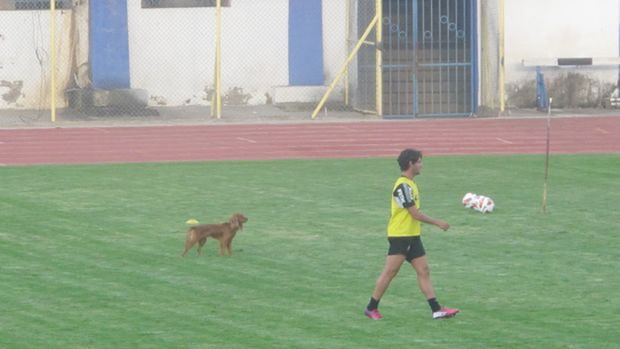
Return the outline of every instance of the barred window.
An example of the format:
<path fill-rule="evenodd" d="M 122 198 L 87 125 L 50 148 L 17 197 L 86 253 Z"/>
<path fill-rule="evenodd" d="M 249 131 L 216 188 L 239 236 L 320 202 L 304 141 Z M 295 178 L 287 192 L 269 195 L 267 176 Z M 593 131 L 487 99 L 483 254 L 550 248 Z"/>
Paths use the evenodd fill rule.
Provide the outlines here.
<path fill-rule="evenodd" d="M 191 7 L 216 7 L 216 0 L 142 0 L 142 8 L 168 8 Z M 221 0 L 221 6 L 226 7 L 231 7 L 231 0 Z"/>
<path fill-rule="evenodd" d="M 50 10 L 50 0 L 0 0 L 0 10 Z M 56 9 L 69 9 L 73 7 L 73 0 L 55 0 L 55 5 Z"/>

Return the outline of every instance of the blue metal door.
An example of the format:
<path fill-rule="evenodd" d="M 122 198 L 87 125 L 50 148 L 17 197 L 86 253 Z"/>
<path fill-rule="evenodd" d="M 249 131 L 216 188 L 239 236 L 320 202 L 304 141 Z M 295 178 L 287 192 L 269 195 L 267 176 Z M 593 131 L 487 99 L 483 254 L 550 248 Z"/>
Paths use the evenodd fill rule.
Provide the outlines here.
<path fill-rule="evenodd" d="M 477 58 L 476 33 L 476 0 L 384 0 L 383 5 L 383 108 L 385 117 L 444 116 L 463 116 L 473 114 L 475 108 L 477 81 L 476 62 Z"/>

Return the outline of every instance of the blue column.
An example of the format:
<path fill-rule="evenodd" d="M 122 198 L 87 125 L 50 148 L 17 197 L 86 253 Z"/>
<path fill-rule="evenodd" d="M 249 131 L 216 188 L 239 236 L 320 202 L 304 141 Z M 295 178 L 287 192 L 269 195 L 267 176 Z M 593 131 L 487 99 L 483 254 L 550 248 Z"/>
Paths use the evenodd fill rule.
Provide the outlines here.
<path fill-rule="evenodd" d="M 323 70 L 323 49 L 322 26 L 322 0 L 289 0 L 289 85 L 293 86 L 314 85 L 324 85 Z"/>
<path fill-rule="evenodd" d="M 113 89 L 130 88 L 128 37 L 127 0 L 90 0 L 89 4 L 90 26 L 89 31 L 90 35 L 89 48 L 91 81 L 94 88 L 107 89 Z"/>

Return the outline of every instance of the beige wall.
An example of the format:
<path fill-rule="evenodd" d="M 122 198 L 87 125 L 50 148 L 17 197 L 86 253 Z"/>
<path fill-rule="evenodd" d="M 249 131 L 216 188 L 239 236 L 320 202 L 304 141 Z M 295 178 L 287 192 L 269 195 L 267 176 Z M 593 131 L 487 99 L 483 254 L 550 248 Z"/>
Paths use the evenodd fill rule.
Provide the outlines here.
<path fill-rule="evenodd" d="M 521 63 L 522 59 L 571 57 L 619 57 L 619 19 L 620 9 L 618 0 L 593 0 L 589 1 L 563 0 L 505 0 L 505 43 L 506 65 L 506 82 L 532 77 L 532 68 L 527 69 L 523 68 Z M 608 67 L 604 69 L 594 69 L 588 73 L 604 79 L 616 80 L 618 71 L 616 67 Z"/>

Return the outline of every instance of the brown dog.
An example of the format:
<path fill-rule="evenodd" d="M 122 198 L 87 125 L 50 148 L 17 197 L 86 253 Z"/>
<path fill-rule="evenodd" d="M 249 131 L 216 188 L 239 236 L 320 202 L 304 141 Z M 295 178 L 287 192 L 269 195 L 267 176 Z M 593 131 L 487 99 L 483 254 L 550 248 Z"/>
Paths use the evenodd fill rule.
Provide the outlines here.
<path fill-rule="evenodd" d="M 244 223 L 249 220 L 242 213 L 234 213 L 228 222 L 220 224 L 203 224 L 190 227 L 187 233 L 185 245 L 185 249 L 182 254 L 182 257 L 186 255 L 188 251 L 192 248 L 194 244 L 199 243 L 197 250 L 198 255 L 201 255 L 201 250 L 206 242 L 208 236 L 219 240 L 220 248 L 220 255 L 232 255 L 231 246 L 232 241 L 238 230 L 242 229 Z"/>

